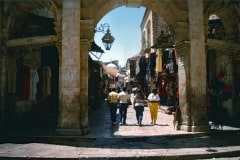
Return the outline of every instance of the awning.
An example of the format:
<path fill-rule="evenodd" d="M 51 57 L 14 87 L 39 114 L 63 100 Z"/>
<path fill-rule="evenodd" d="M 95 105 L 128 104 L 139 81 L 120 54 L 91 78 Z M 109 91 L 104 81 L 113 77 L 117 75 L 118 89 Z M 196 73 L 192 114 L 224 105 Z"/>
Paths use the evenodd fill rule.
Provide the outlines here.
<path fill-rule="evenodd" d="M 102 64 L 103 69 L 106 74 L 109 74 L 115 77 L 125 77 L 125 75 L 119 73 L 119 70 L 111 68 L 112 67 L 108 67 L 104 64 Z"/>
<path fill-rule="evenodd" d="M 91 44 L 91 46 L 90 51 L 95 52 L 104 53 L 104 52 L 101 48 L 101 47 L 96 44 L 94 40 Z"/>

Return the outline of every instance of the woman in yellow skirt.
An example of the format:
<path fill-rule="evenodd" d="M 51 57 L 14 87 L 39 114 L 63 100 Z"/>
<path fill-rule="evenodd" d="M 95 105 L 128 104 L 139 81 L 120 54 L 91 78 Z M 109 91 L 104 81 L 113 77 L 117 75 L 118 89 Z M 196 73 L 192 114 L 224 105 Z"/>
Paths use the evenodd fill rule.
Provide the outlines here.
<path fill-rule="evenodd" d="M 155 126 L 158 114 L 158 109 L 160 105 L 160 97 L 158 93 L 157 94 L 157 89 L 152 89 L 152 91 L 149 95 L 147 99 L 148 99 L 148 103 L 150 111 L 151 119 L 151 121 L 152 119 L 151 124 L 154 124 Z"/>

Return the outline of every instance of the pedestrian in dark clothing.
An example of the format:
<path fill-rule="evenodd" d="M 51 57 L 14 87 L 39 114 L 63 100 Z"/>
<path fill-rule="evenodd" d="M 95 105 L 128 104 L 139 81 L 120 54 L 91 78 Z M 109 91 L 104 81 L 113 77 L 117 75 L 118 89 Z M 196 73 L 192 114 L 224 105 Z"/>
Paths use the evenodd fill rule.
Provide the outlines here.
<path fill-rule="evenodd" d="M 115 88 L 112 88 L 110 93 L 108 95 L 108 99 L 107 97 L 109 104 L 111 117 L 112 125 L 116 125 L 117 121 L 116 123 L 117 110 L 118 98 L 118 93 L 117 93 Z"/>
<path fill-rule="evenodd" d="M 119 107 L 120 117 L 120 125 L 126 125 L 127 111 L 129 98 L 130 98 L 129 94 L 127 93 L 127 89 L 125 86 L 120 93 L 118 95 L 119 104 L 120 108 Z"/>
<path fill-rule="evenodd" d="M 144 102 L 145 104 L 144 99 L 144 95 L 141 90 L 137 90 L 137 92 L 135 96 L 134 95 L 133 106 L 134 107 L 136 114 L 137 124 L 140 126 L 142 126 L 143 113 L 144 109 Z"/>

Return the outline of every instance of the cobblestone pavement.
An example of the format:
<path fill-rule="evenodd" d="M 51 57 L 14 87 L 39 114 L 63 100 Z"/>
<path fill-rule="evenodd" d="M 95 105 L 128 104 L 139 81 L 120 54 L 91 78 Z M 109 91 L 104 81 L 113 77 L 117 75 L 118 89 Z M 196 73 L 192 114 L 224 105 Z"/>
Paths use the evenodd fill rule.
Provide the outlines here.
<path fill-rule="evenodd" d="M 159 111 L 157 125 L 151 125 L 150 122 L 151 122 L 149 108 L 147 107 L 146 106 L 143 114 L 143 118 L 142 127 L 138 126 L 135 114 L 135 111 L 132 106 L 129 106 L 127 116 L 127 125 L 125 126 L 121 126 L 117 125 L 113 127 L 110 120 L 110 115 L 107 107 L 103 107 L 96 110 L 95 111 L 90 117 L 90 119 L 93 119 L 97 117 L 100 119 L 96 120 L 90 120 L 91 124 L 89 125 L 93 126 L 92 130 L 92 134 L 89 135 L 89 137 L 122 137 L 143 136 L 150 136 L 169 135 L 174 135 L 189 134 L 188 132 L 178 131 L 176 131 L 173 127 L 172 120 L 173 122 L 173 115 L 171 115 L 163 114 L 160 109 Z M 119 119 L 119 115 L 118 113 L 118 117 Z"/>
<path fill-rule="evenodd" d="M 90 111 L 89 119 L 90 119 L 91 132 L 89 135 L 82 137 L 69 137 L 61 139 L 61 137 L 50 137 L 49 140 L 39 138 L 28 141 L 15 143 L 11 141 L 3 141 L 0 145 L 0 159 L 33 159 L 87 159 L 117 159 L 121 160 L 128 159 L 152 159 L 150 160 L 172 159 L 229 159 L 233 160 L 240 159 L 240 132 L 239 128 L 224 126 L 223 130 L 213 131 L 206 133 L 194 133 L 175 130 L 172 124 L 173 116 L 165 114 L 159 111 L 157 125 L 151 125 L 148 107 L 145 108 L 142 127 L 136 125 L 135 111 L 130 105 L 128 109 L 127 120 L 128 125 L 124 126 L 117 125 L 115 126 L 111 126 L 109 111 L 106 105 Z"/>

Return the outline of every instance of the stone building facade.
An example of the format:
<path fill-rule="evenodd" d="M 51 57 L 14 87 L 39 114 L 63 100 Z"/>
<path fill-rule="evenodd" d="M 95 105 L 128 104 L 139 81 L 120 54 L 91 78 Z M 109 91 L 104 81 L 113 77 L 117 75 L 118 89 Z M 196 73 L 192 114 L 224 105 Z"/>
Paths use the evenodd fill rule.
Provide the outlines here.
<path fill-rule="evenodd" d="M 2 130 L 10 127 L 8 121 L 11 121 L 10 130 L 17 121 L 13 115 L 20 113 L 25 117 L 26 111 L 34 111 L 29 115 L 38 114 L 40 118 L 47 120 L 51 119 L 57 133 L 64 135 L 84 135 L 90 132 L 88 117 L 88 61 L 89 49 L 94 36 L 94 30 L 99 20 L 110 11 L 119 6 L 136 7 L 145 7 L 153 11 L 165 20 L 167 25 L 172 26 L 174 30 L 174 43 L 178 53 L 179 103 L 182 120 L 179 126 L 180 129 L 192 132 L 199 131 L 204 131 L 209 129 L 207 114 L 207 98 L 208 78 L 215 74 L 209 59 L 215 59 L 217 63 L 215 64 L 216 70 L 220 69 L 224 69 L 226 76 L 233 81 L 234 95 L 236 99 L 231 100 L 235 107 L 233 113 L 239 119 L 239 105 L 238 98 L 239 87 L 237 84 L 239 77 L 238 63 L 239 59 L 239 7 L 240 3 L 236 0 L 228 1 L 180 0 L 173 1 L 157 0 L 55 0 L 33 1 L 6 1 L 0 1 L 0 87 L 0 122 Z M 32 101 L 21 95 L 25 88 L 20 89 L 23 85 L 13 82 L 18 79 L 17 74 L 20 70 L 24 73 L 28 72 L 33 68 L 43 75 L 38 78 L 42 85 L 38 86 L 37 99 Z M 213 13 L 220 18 L 225 29 L 225 36 L 221 39 L 207 39 L 209 18 Z M 22 77 L 21 82 L 25 82 L 30 77 Z M 34 110 L 28 109 L 34 106 Z M 47 118 L 43 117 L 49 113 Z M 46 122 L 42 125 L 50 123 Z"/>
<path fill-rule="evenodd" d="M 210 99 L 211 95 L 211 89 L 217 84 L 214 81 L 215 77 L 223 86 L 221 95 L 223 99 L 221 104 L 222 110 L 222 120 L 224 124 L 232 124 L 239 125 L 239 88 L 238 81 L 239 83 L 238 67 L 236 64 L 239 58 L 239 53 L 235 53 L 234 55 L 236 59 L 230 57 L 226 54 L 222 54 L 223 50 L 215 48 L 219 46 L 224 46 L 232 40 L 230 35 L 227 36 L 225 27 L 224 27 L 221 19 L 217 15 L 213 14 L 209 16 L 208 25 L 208 30 L 207 41 L 212 43 L 205 43 L 210 46 L 207 48 L 207 85 L 208 89 L 207 93 L 207 109 L 209 121 L 211 121 L 211 115 L 213 111 L 211 109 Z M 170 58 L 166 58 L 169 54 L 169 49 L 177 51 L 174 46 L 164 47 L 160 47 L 158 40 L 160 36 L 164 33 L 163 36 L 168 35 L 165 33 L 171 32 L 171 26 L 168 26 L 163 19 L 163 18 L 151 10 L 146 9 L 141 25 L 142 39 L 142 48 L 138 55 L 138 58 L 133 62 L 136 63 L 135 69 L 131 69 L 138 74 L 142 71 L 139 71 L 139 62 L 141 58 L 147 58 L 148 60 L 143 61 L 148 61 L 151 59 L 156 63 L 156 57 L 149 59 L 150 55 L 155 56 L 158 47 L 162 50 L 162 64 L 163 68 L 167 63 L 167 59 L 171 59 L 178 62 L 178 58 L 171 55 Z M 159 84 L 152 84 L 158 79 L 155 76 L 154 79 L 147 77 L 146 72 L 141 81 L 148 81 L 148 88 L 154 87 L 158 88 Z M 217 76 L 221 73 L 224 74 L 221 78 Z M 173 84 L 173 87 L 177 89 L 178 85 Z M 172 80 L 168 78 L 168 80 L 172 86 Z M 166 75 L 164 71 L 159 74 Z M 225 48 L 225 52 L 231 48 Z M 149 68 L 142 68 L 145 70 L 149 70 Z M 156 70 L 154 65 L 155 74 L 157 74 Z M 161 96 L 161 86 L 159 92 Z M 163 102 L 163 105 L 169 105 L 167 104 Z M 131 56 L 129 60 L 133 59 Z M 152 65 L 151 63 L 146 65 Z M 135 77 L 139 77 L 136 74 Z M 178 72 L 174 71 L 176 74 Z M 171 104 L 174 105 L 175 103 Z"/>

